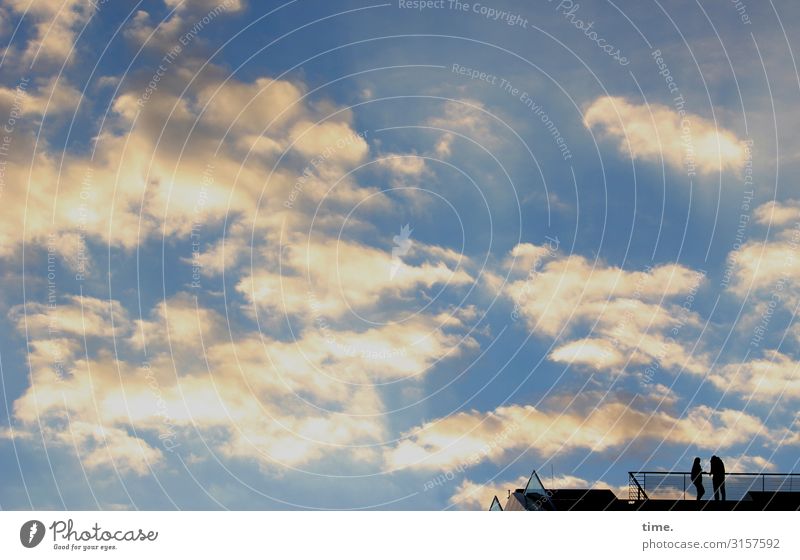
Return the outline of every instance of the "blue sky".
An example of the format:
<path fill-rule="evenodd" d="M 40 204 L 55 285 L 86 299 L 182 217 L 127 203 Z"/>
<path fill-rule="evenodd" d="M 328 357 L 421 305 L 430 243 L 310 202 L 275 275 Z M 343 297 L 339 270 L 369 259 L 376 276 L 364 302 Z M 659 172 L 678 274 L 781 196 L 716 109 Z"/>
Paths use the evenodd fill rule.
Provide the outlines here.
<path fill-rule="evenodd" d="M 693 456 L 721 455 L 731 471 L 796 471 L 800 439 L 796 419 L 800 330 L 793 320 L 798 300 L 800 207 L 795 107 L 800 89 L 795 59 L 799 10 L 790 2 L 504 2 L 455 4 L 445 0 L 420 10 L 401 3 L 172 0 L 131 4 L 11 0 L 0 6 L 0 123 L 5 129 L 0 202 L 2 413 L 0 424 L 0 506 L 4 509 L 292 509 L 297 508 L 480 509 L 537 467 L 554 486 L 608 486 L 624 494 L 628 470 L 688 470 Z"/>

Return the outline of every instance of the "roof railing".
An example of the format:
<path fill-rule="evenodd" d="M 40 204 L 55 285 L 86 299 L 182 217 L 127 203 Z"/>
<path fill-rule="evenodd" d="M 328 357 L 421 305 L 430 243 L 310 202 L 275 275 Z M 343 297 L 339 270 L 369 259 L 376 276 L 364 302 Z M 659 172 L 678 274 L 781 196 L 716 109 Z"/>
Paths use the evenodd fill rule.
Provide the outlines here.
<path fill-rule="evenodd" d="M 690 472 L 680 471 L 629 471 L 629 501 L 638 501 L 652 499 L 690 499 L 695 497 L 696 493 Z M 741 500 L 746 498 L 749 492 L 800 492 L 800 473 L 754 473 L 732 472 L 725 475 L 725 496 L 727 500 Z M 702 481 L 705 492 L 704 499 L 714 499 L 713 487 L 710 476 L 705 472 Z"/>

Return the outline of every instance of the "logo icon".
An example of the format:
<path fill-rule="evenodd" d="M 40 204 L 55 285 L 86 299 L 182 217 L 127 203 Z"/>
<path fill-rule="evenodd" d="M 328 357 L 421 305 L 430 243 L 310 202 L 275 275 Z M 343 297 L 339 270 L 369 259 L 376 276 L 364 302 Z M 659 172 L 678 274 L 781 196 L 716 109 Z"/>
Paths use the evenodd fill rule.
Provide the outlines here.
<path fill-rule="evenodd" d="M 40 544 L 45 535 L 45 526 L 41 521 L 35 520 L 30 520 L 23 524 L 20 530 L 20 540 L 22 545 L 27 548 L 33 548 Z"/>
<path fill-rule="evenodd" d="M 410 237 L 412 230 L 409 224 L 407 224 L 401 228 L 399 235 L 392 236 L 394 245 L 392 249 L 392 257 L 390 271 L 390 279 L 393 279 L 399 270 L 403 263 L 401 257 L 406 255 L 410 251 L 412 244 Z"/>

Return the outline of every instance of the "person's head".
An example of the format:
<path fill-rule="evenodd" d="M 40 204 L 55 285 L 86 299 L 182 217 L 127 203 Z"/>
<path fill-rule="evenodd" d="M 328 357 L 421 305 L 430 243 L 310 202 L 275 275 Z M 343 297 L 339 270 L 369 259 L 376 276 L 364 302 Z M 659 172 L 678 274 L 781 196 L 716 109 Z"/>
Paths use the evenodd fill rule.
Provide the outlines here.
<path fill-rule="evenodd" d="M 700 465 L 701 459 L 699 457 L 695 457 L 694 462 L 694 464 L 695 466 Z"/>

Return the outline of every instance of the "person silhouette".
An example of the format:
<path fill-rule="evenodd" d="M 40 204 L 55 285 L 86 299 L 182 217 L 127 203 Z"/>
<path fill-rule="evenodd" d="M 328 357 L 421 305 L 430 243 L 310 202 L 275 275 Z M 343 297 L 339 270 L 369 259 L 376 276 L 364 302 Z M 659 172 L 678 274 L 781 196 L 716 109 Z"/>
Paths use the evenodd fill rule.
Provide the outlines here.
<path fill-rule="evenodd" d="M 705 493 L 705 491 L 702 480 L 703 471 L 701 465 L 701 461 L 699 457 L 695 457 L 691 470 L 691 481 L 696 488 L 697 500 L 700 501 Z"/>
<path fill-rule="evenodd" d="M 721 500 L 726 502 L 725 479 L 725 469 L 723 461 L 715 455 L 710 458 L 710 474 L 712 478 L 712 483 L 714 496 L 714 500 L 717 501 Z"/>

